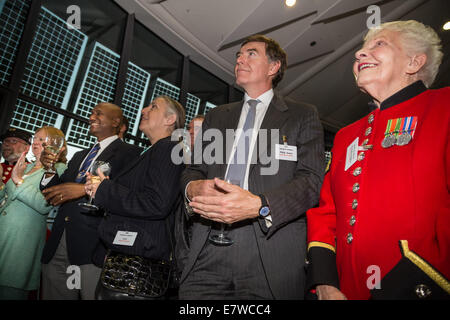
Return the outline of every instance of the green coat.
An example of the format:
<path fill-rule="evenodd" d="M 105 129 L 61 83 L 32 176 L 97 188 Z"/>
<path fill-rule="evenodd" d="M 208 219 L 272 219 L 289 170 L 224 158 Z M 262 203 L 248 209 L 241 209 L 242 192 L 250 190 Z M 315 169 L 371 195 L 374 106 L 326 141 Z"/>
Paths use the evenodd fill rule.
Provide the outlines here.
<path fill-rule="evenodd" d="M 52 208 L 46 201 L 39 188 L 40 182 L 44 173 L 44 169 L 40 169 L 27 176 L 26 173 L 30 171 L 35 165 L 30 163 L 25 170 L 24 182 L 20 186 L 16 186 L 11 178 L 0 192 L 0 286 L 7 286 L 27 290 L 34 290 L 38 288 L 40 283 L 41 259 L 42 252 L 46 236 L 46 219 L 49 212 Z M 67 167 L 61 163 L 56 163 L 56 170 L 60 176 Z"/>

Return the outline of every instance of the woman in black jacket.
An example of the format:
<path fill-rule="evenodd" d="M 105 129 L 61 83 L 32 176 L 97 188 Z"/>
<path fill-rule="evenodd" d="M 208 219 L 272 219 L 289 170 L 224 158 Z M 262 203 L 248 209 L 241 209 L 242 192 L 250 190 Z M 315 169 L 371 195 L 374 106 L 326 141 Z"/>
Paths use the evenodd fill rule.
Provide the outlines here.
<path fill-rule="evenodd" d="M 171 135 L 173 131 L 184 127 L 185 115 L 184 108 L 176 101 L 166 96 L 161 96 L 152 101 L 149 106 L 143 109 L 139 129 L 150 139 L 151 147 L 146 149 L 137 160 L 128 166 L 111 181 L 99 172 L 101 183 L 87 182 L 85 186 L 87 192 L 94 196 L 94 204 L 105 209 L 106 215 L 99 227 L 99 231 L 102 242 L 94 254 L 94 263 L 99 266 L 103 266 L 106 253 L 114 252 L 158 260 L 169 260 L 172 248 L 169 229 L 173 232 L 173 227 L 175 208 L 180 196 L 179 179 L 184 166 L 172 158 L 172 150 L 179 141 L 171 141 Z M 126 299 L 130 297 L 121 295 Z"/>

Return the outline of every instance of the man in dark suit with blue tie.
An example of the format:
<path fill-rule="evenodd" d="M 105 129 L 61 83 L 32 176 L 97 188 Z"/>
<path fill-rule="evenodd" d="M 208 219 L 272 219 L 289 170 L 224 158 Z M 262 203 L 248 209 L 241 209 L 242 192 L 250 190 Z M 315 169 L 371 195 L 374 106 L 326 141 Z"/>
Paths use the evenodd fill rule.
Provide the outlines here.
<path fill-rule="evenodd" d="M 287 63 L 285 51 L 273 40 L 261 35 L 246 38 L 237 54 L 235 70 L 236 83 L 245 89 L 244 101 L 224 105 L 213 109 L 206 115 L 202 130 L 204 134 L 218 132 L 223 136 L 223 150 L 217 148 L 217 139 L 205 138 L 201 143 L 197 140 L 195 145 L 201 145 L 201 152 L 193 151 L 193 164 L 186 168 L 181 179 L 187 207 L 200 219 L 194 219 L 191 246 L 182 271 L 179 295 L 181 299 L 304 299 L 306 244 L 306 211 L 317 203 L 324 170 L 323 130 L 315 107 L 285 98 L 272 90 L 282 78 Z M 227 132 L 235 130 L 235 139 L 226 142 Z M 225 237 L 221 236 L 220 222 L 226 224 Z M 216 161 L 221 150 L 224 156 L 223 161 Z M 208 159 L 208 153 L 212 148 L 216 152 Z"/>
<path fill-rule="evenodd" d="M 70 161 L 67 169 L 61 176 L 45 177 L 41 183 L 41 189 L 48 202 L 55 206 L 60 205 L 50 236 L 44 248 L 42 259 L 43 266 L 42 293 L 43 299 L 94 299 L 95 289 L 102 268 L 93 265 L 92 256 L 94 251 L 99 243 L 98 227 L 102 218 L 98 215 L 87 214 L 78 204 L 87 201 L 86 193 L 84 187 L 86 173 L 95 160 L 107 161 L 112 167 L 110 177 L 117 175 L 125 166 L 138 157 L 141 151 L 138 147 L 125 143 L 118 137 L 122 116 L 122 110 L 116 105 L 109 103 L 100 103 L 94 107 L 89 119 L 90 125 L 89 134 L 97 137 L 97 142 L 92 148 L 77 152 Z M 44 153 L 41 160 L 47 166 L 51 165 L 52 154 Z M 77 279 L 68 279 L 80 269 L 80 286 L 77 286 Z M 80 268 L 67 269 L 71 264 Z M 68 283 L 72 283 L 69 288 Z"/>

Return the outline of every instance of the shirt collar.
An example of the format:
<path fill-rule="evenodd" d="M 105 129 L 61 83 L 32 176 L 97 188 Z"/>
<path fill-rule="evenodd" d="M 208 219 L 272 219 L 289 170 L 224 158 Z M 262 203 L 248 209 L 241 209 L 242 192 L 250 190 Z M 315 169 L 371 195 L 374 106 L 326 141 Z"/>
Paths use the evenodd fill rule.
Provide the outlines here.
<path fill-rule="evenodd" d="M 264 106 L 268 106 L 270 103 L 274 95 L 274 92 L 272 88 L 262 94 L 254 100 L 260 100 Z M 244 98 L 244 106 L 248 106 L 247 101 L 252 99 L 253 98 L 249 97 L 247 93 L 245 93 Z"/>
<path fill-rule="evenodd" d="M 100 149 L 103 150 L 106 148 L 113 142 L 117 139 L 118 139 L 118 135 L 114 135 L 112 136 L 111 136 L 102 140 L 103 141 L 98 142 L 100 146 Z"/>
<path fill-rule="evenodd" d="M 397 92 L 385 100 L 380 104 L 380 111 L 384 110 L 408 100 L 422 93 L 427 90 L 426 86 L 424 84 L 421 80 L 415 82 Z M 369 107 L 372 111 L 376 106 L 373 102 L 369 102 Z"/>

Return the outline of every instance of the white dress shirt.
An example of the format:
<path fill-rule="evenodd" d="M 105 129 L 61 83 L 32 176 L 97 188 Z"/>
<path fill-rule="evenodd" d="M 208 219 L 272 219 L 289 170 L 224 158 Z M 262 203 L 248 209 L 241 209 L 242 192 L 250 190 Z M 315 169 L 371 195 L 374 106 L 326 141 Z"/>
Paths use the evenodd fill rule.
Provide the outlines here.
<path fill-rule="evenodd" d="M 105 149 L 113 142 L 120 137 L 117 136 L 119 135 L 114 135 L 112 136 L 111 136 L 102 140 L 103 141 L 98 142 L 100 146 L 100 148 L 97 153 L 95 157 L 93 159 L 91 163 L 91 165 L 87 170 L 88 173 L 90 168 L 94 162 Z M 81 163 L 79 169 L 81 168 L 83 164 L 89 153 L 88 153 Z"/>
<path fill-rule="evenodd" d="M 248 182 L 249 170 L 251 162 L 251 158 L 253 153 L 254 148 L 256 144 L 258 133 L 267 110 L 274 95 L 273 89 L 270 89 L 255 99 L 260 101 L 256 106 L 256 112 L 254 126 L 251 138 L 249 149 L 249 160 L 248 158 L 244 182 L 243 189 L 248 190 Z M 237 144 L 239 140 L 240 134 L 242 134 L 244 124 L 246 120 L 249 108 L 248 100 L 253 100 L 245 93 L 243 106 L 239 122 L 236 131 L 236 136 L 234 140 L 232 151 L 228 160 L 228 164 L 225 177 L 229 169 L 229 165 L 232 161 L 237 148 Z"/>

